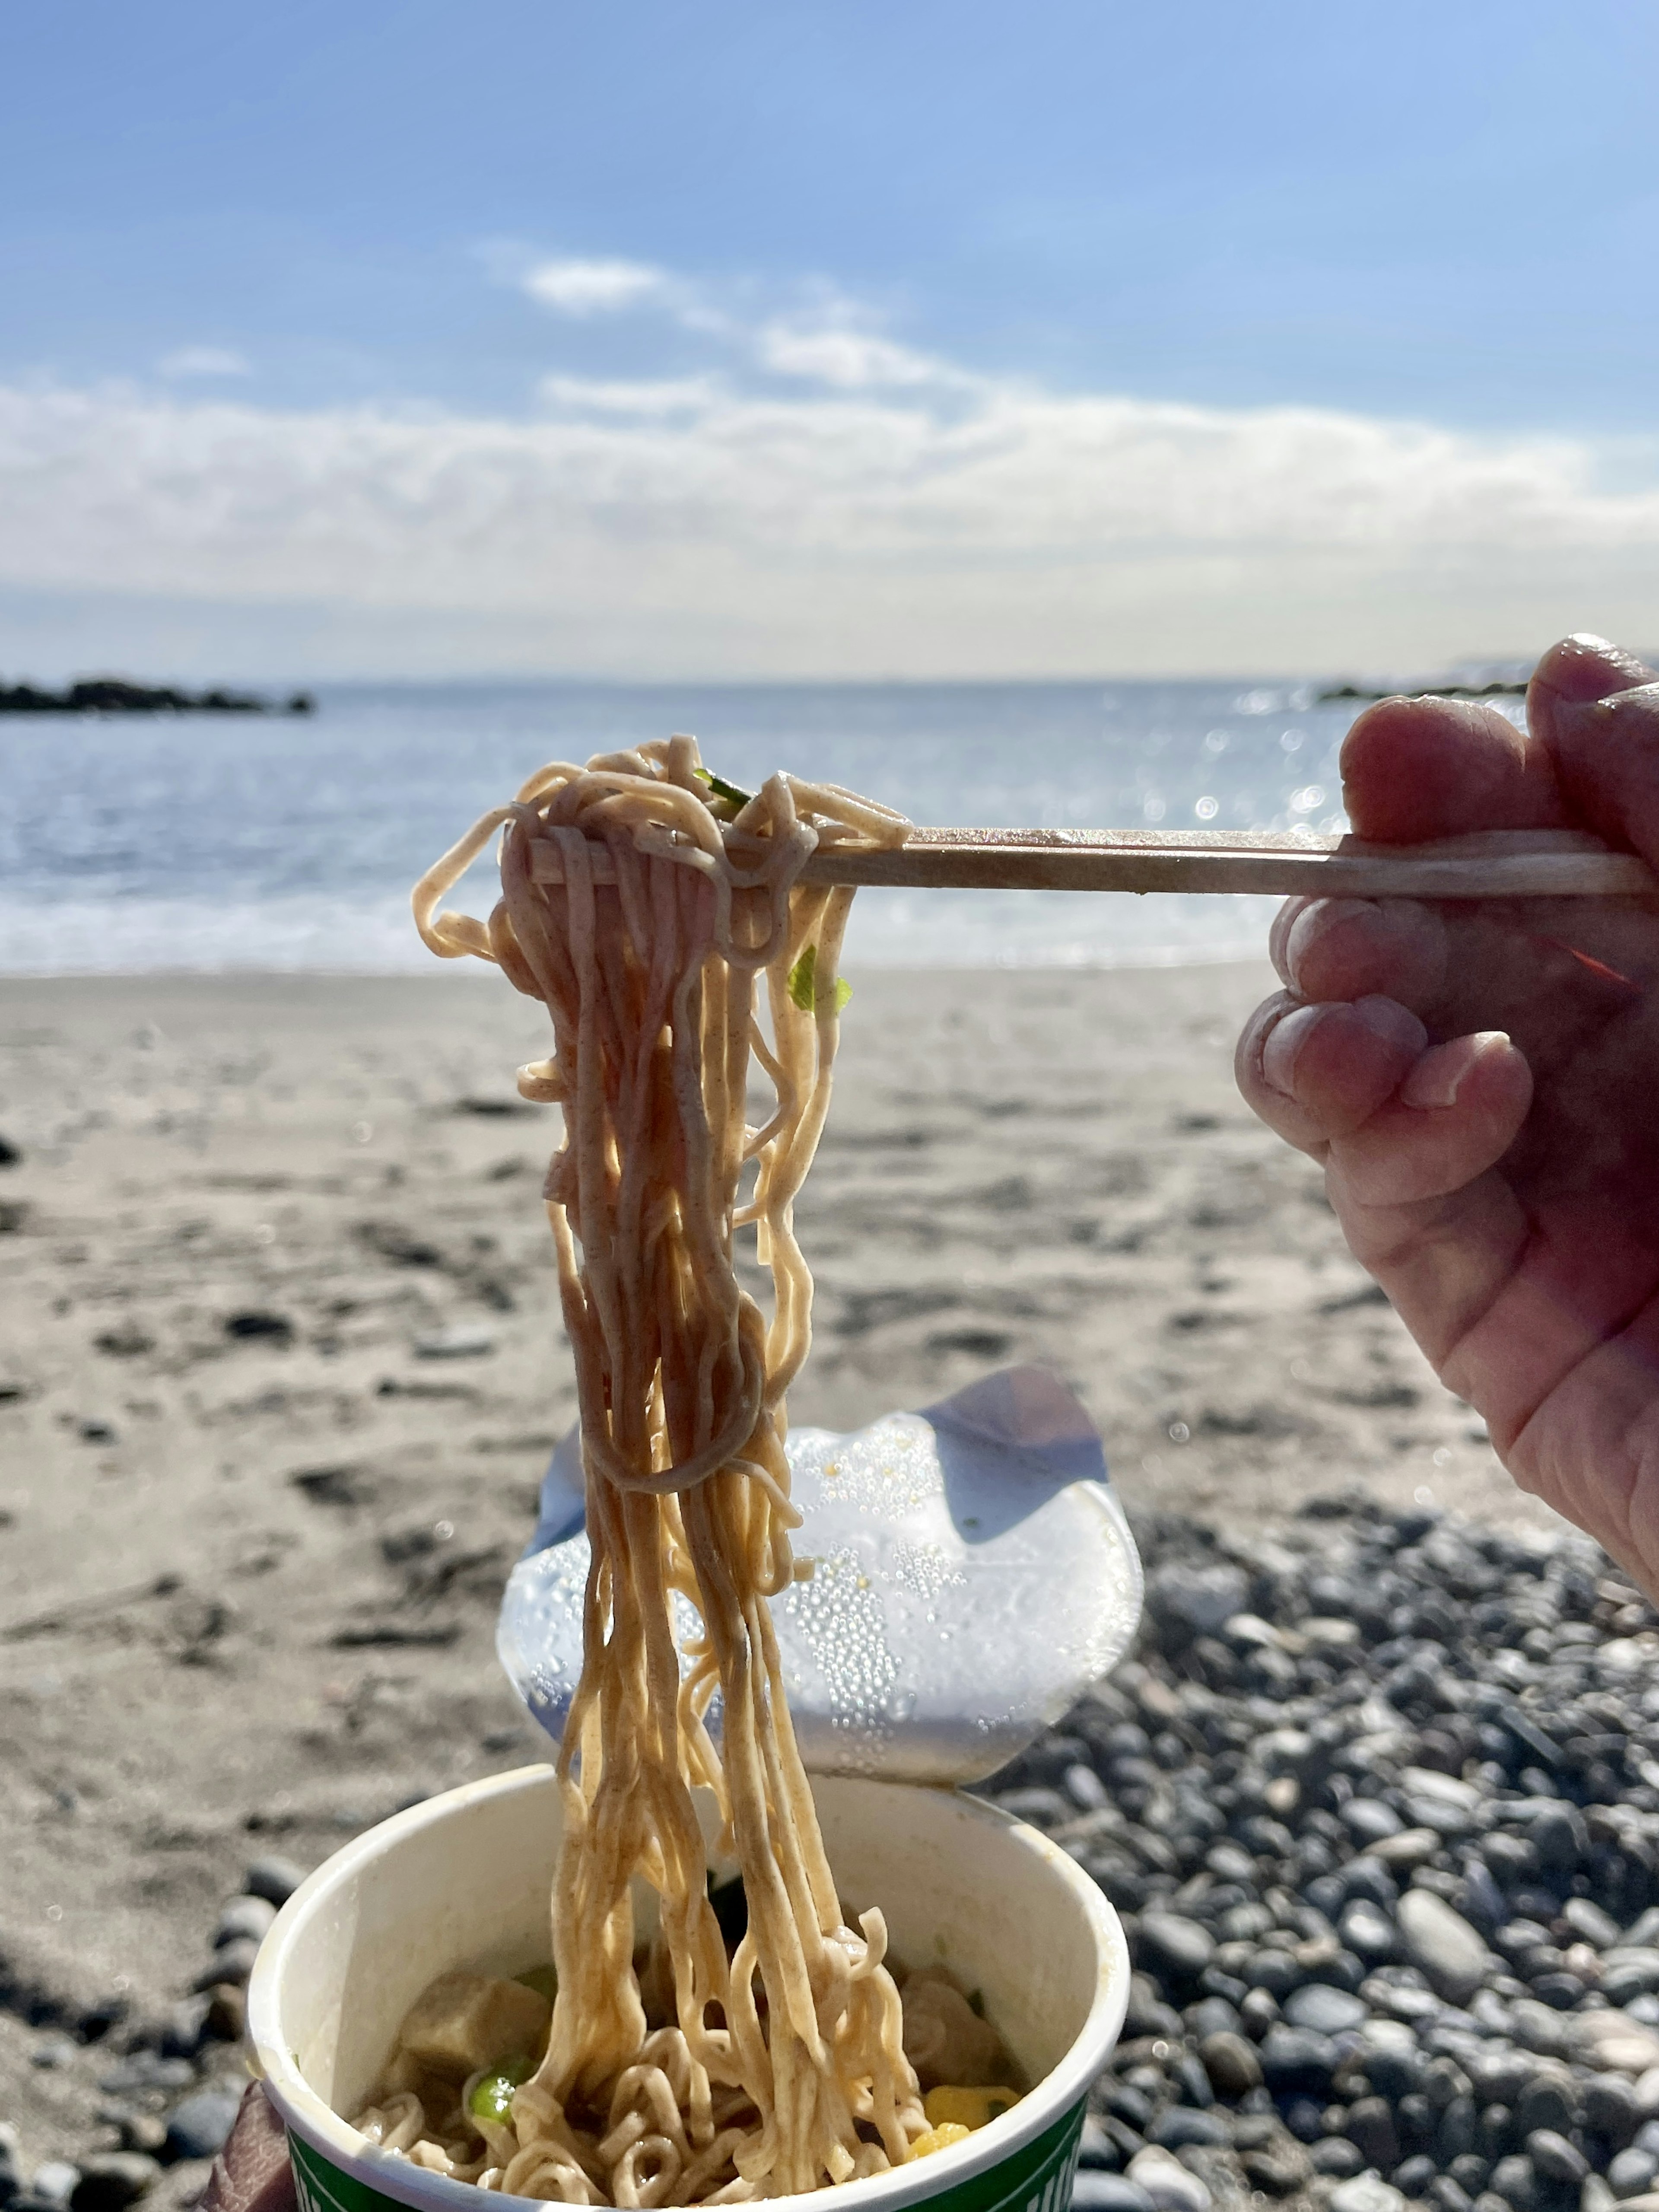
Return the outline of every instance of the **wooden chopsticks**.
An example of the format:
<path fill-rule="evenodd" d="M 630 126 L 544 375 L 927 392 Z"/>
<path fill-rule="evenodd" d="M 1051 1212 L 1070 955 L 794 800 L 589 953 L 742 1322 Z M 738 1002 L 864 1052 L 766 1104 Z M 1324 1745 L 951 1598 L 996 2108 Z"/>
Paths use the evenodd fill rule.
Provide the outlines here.
<path fill-rule="evenodd" d="M 1057 890 L 1147 893 L 1237 893 L 1466 899 L 1516 896 L 1659 896 L 1659 878 L 1637 856 L 1614 852 L 1583 832 L 1494 832 L 1414 847 L 1385 847 L 1311 832 L 1180 832 L 1052 829 L 921 829 L 912 830 L 903 846 L 877 851 L 826 848 L 812 855 L 802 874 L 808 884 L 926 889 Z M 555 848 L 538 840 L 532 869 L 538 881 L 561 882 L 563 871 Z M 596 881 L 612 879 L 608 854 L 593 854 Z"/>

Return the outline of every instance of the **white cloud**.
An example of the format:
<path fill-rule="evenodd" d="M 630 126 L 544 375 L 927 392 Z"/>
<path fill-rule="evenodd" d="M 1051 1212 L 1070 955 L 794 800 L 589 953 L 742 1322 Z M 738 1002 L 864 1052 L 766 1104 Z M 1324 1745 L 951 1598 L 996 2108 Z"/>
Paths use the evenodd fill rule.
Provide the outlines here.
<path fill-rule="evenodd" d="M 159 374 L 170 379 L 242 377 L 251 374 L 251 366 L 243 355 L 232 349 L 208 345 L 182 347 L 166 355 L 156 364 Z"/>
<path fill-rule="evenodd" d="M 771 323 L 757 334 L 757 351 L 763 364 L 777 374 L 815 380 L 844 390 L 927 385 L 963 385 L 972 381 L 952 366 L 873 334 L 845 325 Z"/>
<path fill-rule="evenodd" d="M 538 388 L 544 401 L 555 409 L 628 416 L 656 416 L 707 410 L 720 395 L 720 387 L 713 378 L 635 380 L 590 379 L 556 375 L 544 378 Z"/>
<path fill-rule="evenodd" d="M 520 281 L 524 290 L 537 301 L 568 316 L 581 319 L 615 313 L 660 299 L 672 289 L 664 272 L 650 265 L 622 259 L 565 258 L 540 261 L 525 272 Z"/>
<path fill-rule="evenodd" d="M 1060 394 L 971 374 L 847 326 L 763 325 L 797 388 L 761 396 L 714 378 L 547 380 L 548 414 L 531 419 L 372 407 L 278 411 L 222 399 L 0 387 L 0 584 L 39 592 L 149 595 L 183 605 L 265 608 L 272 637 L 295 635 L 296 609 L 326 609 L 332 665 L 386 665 L 406 647 L 410 667 L 565 667 L 620 673 L 998 674 L 1413 666 L 1474 651 L 1522 651 L 1577 625 L 1650 639 L 1659 576 L 1659 484 L 1646 461 L 1581 439 L 1491 437 L 1328 410 L 1195 408 L 1105 393 Z"/>

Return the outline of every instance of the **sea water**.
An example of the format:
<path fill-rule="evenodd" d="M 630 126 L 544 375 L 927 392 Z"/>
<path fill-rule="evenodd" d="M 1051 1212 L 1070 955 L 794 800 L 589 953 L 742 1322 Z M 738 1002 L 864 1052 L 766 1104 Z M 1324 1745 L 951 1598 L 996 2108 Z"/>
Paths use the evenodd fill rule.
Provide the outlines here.
<path fill-rule="evenodd" d="M 1200 683 L 619 686 L 550 683 L 325 688 L 314 717 L 23 717 L 0 719 L 0 973 L 299 969 L 380 973 L 428 965 L 409 917 L 409 887 L 473 820 L 549 758 L 574 760 L 680 729 L 697 734 L 706 763 L 748 789 L 781 766 L 866 792 L 924 824 L 1341 830 L 1337 750 L 1355 710 L 1352 702 L 1319 704 L 1311 685 Z M 845 965 L 1152 964 L 1259 956 L 1275 901 L 1253 897 L 864 890 L 856 904 Z M 483 862 L 455 902 L 484 913 L 493 899 Z"/>

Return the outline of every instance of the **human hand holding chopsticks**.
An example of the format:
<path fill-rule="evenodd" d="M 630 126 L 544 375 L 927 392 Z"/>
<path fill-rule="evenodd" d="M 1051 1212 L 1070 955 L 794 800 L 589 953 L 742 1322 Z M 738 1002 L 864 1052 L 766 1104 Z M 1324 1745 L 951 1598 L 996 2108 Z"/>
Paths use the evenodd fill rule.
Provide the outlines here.
<path fill-rule="evenodd" d="M 1510 1474 L 1600 1540 L 1653 1592 L 1659 1585 L 1659 900 L 1464 902 L 1292 898 L 1276 921 L 1271 950 L 1286 988 L 1256 1011 L 1237 1048 L 1240 1089 L 1270 1127 L 1326 1164 L 1328 1192 L 1352 1251 L 1377 1279 L 1447 1384 L 1479 1409 Z M 1533 677 L 1525 735 L 1490 707 L 1431 699 L 1385 702 L 1359 717 L 1343 747 L 1344 796 L 1357 836 L 1400 845 L 1480 831 L 1577 829 L 1659 862 L 1659 686 L 1653 672 L 1599 639 L 1578 636 L 1552 648 Z"/>

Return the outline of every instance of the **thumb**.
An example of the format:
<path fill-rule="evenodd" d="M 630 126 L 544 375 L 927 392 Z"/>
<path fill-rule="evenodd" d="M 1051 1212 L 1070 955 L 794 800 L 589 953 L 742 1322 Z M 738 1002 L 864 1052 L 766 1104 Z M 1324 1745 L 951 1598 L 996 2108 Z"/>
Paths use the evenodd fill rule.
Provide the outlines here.
<path fill-rule="evenodd" d="M 1569 638 L 1547 653 L 1534 672 L 1527 700 L 1529 726 L 1553 754 L 1562 793 L 1579 818 L 1610 843 L 1634 852 L 1659 866 L 1659 683 L 1653 670 L 1599 638 L 1586 635 Z"/>

